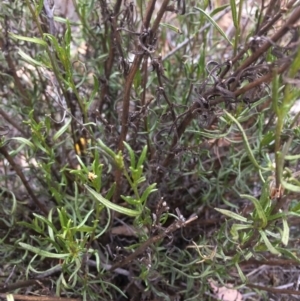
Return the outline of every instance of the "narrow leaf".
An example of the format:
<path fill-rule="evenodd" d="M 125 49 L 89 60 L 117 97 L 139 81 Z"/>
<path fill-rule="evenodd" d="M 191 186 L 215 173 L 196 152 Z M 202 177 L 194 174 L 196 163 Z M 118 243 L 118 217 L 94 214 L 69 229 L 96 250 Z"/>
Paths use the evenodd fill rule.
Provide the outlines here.
<path fill-rule="evenodd" d="M 234 25 L 237 30 L 239 25 L 238 23 L 237 12 L 236 5 L 236 1 L 234 0 L 230 0 L 231 11 Z"/>
<path fill-rule="evenodd" d="M 224 10 L 228 7 L 229 7 L 229 4 L 225 4 L 225 5 L 220 6 L 214 9 L 210 14 L 211 18 L 212 17 L 218 13 Z"/>
<path fill-rule="evenodd" d="M 45 67 L 45 64 L 34 59 L 28 55 L 20 49 L 19 48 L 18 53 L 27 63 L 28 63 L 35 66 L 40 67 Z"/>
<path fill-rule="evenodd" d="M 110 209 L 126 215 L 134 217 L 140 215 L 140 212 L 138 211 L 126 208 L 113 203 L 106 199 L 100 194 L 95 191 L 88 186 L 86 185 L 84 185 L 88 192 L 93 195 L 93 197 L 105 206 Z"/>
<path fill-rule="evenodd" d="M 182 34 L 182 32 L 179 28 L 174 26 L 170 24 L 164 23 L 160 23 L 160 25 L 169 29 L 175 32 L 175 33 Z"/>
<path fill-rule="evenodd" d="M 273 254 L 279 255 L 281 253 L 275 249 L 267 237 L 264 231 L 260 230 L 258 230 L 265 244 L 269 251 Z"/>
<path fill-rule="evenodd" d="M 32 149 L 36 148 L 35 147 L 33 143 L 27 139 L 26 139 L 22 137 L 15 137 L 11 138 L 11 140 L 15 140 L 22 143 L 27 145 L 28 146 Z"/>
<path fill-rule="evenodd" d="M 9 33 L 9 35 L 16 39 L 30 42 L 37 44 L 39 44 L 43 46 L 47 46 L 47 43 L 43 40 L 39 38 L 34 38 L 23 36 L 18 35 L 11 33 Z"/>
<path fill-rule="evenodd" d="M 261 167 L 256 160 L 253 154 L 251 149 L 246 135 L 241 125 L 236 118 L 233 117 L 230 113 L 225 110 L 224 109 L 225 114 L 235 123 L 240 131 L 241 131 L 245 147 L 246 150 L 249 158 L 250 160 L 257 169 L 261 169 L 266 170 L 266 169 Z"/>
<path fill-rule="evenodd" d="M 146 158 L 147 152 L 147 145 L 145 145 L 139 159 L 137 164 L 137 168 L 139 168 L 144 162 Z"/>
<path fill-rule="evenodd" d="M 90 216 L 94 211 L 94 209 L 90 210 L 86 215 L 85 213 L 85 218 L 83 220 L 79 225 L 74 228 L 77 229 L 78 229 L 84 226 Z"/>
<path fill-rule="evenodd" d="M 53 253 L 46 251 L 42 250 L 39 248 L 31 246 L 31 245 L 20 242 L 19 241 L 19 245 L 24 249 L 34 253 L 40 256 L 51 258 L 63 259 L 69 257 L 70 255 L 69 253 L 65 254 L 59 254 Z"/>
<path fill-rule="evenodd" d="M 110 148 L 106 146 L 104 142 L 100 139 L 98 139 L 98 142 L 103 151 L 113 159 L 117 156 L 116 155 Z"/>
<path fill-rule="evenodd" d="M 235 264 L 236 269 L 237 269 L 239 276 L 243 283 L 246 283 L 247 279 L 241 269 L 237 262 Z"/>
<path fill-rule="evenodd" d="M 234 240 L 238 240 L 239 237 L 238 232 L 238 231 L 243 230 L 247 230 L 253 227 L 252 225 L 248 224 L 233 224 L 230 230 L 231 235 Z"/>
<path fill-rule="evenodd" d="M 297 186 L 289 183 L 283 180 L 282 179 L 281 183 L 283 186 L 285 188 L 291 191 L 296 192 L 300 192 L 300 186 Z"/>
<path fill-rule="evenodd" d="M 248 195 L 241 194 L 240 196 L 241 198 L 245 198 L 249 200 L 254 204 L 256 211 L 257 214 L 259 218 L 262 222 L 262 226 L 263 228 L 267 225 L 268 221 L 267 222 L 267 217 L 260 203 L 255 197 Z"/>
<path fill-rule="evenodd" d="M 224 32 L 219 26 L 211 17 L 210 15 L 205 12 L 205 11 L 200 8 L 196 7 L 193 8 L 199 11 L 204 15 L 206 16 L 206 17 L 210 22 L 228 42 L 231 46 L 232 44 L 230 40 L 229 40 Z"/>
<path fill-rule="evenodd" d="M 287 155 L 283 158 L 286 160 L 296 160 L 300 159 L 300 154 L 296 155 Z"/>
<path fill-rule="evenodd" d="M 72 118 L 69 118 L 69 121 L 68 119 L 66 123 L 53 137 L 53 141 L 55 141 L 65 132 L 66 132 L 72 120 Z"/>
<path fill-rule="evenodd" d="M 99 89 L 99 81 L 95 75 L 94 73 L 93 75 L 94 85 L 93 90 L 90 95 L 89 98 L 88 103 L 91 104 L 94 99 L 95 95 L 98 93 Z"/>
<path fill-rule="evenodd" d="M 223 214 L 224 215 L 225 215 L 236 220 L 238 220 L 244 222 L 248 222 L 247 218 L 244 217 L 229 210 L 223 209 L 215 208 L 213 208 L 217 211 Z"/>
<path fill-rule="evenodd" d="M 156 183 L 151 184 L 149 187 L 147 187 L 143 193 L 141 198 L 141 202 L 142 204 L 146 201 L 148 197 L 152 192 L 156 191 L 158 190 L 154 187 L 156 187 Z"/>
<path fill-rule="evenodd" d="M 132 149 L 129 144 L 124 141 L 123 140 L 124 145 L 128 151 L 130 158 L 130 164 L 133 169 L 137 168 L 136 167 L 135 155 L 133 150 Z"/>
<path fill-rule="evenodd" d="M 286 248 L 282 248 L 278 247 L 277 250 L 281 252 L 280 253 L 284 255 L 288 258 L 290 258 L 297 261 L 299 263 L 300 263 L 300 259 L 295 255 L 295 253 L 290 251 Z"/>
<path fill-rule="evenodd" d="M 57 229 L 55 227 L 52 222 L 51 222 L 46 218 L 42 216 L 35 213 L 32 214 L 36 217 L 35 218 L 48 225 L 49 229 L 50 227 L 54 233 L 57 234 Z M 50 238 L 53 239 L 53 237 Z"/>
<path fill-rule="evenodd" d="M 289 231 L 290 233 L 289 227 L 287 221 L 285 217 L 284 216 L 282 220 L 283 222 L 283 230 L 282 237 L 281 239 L 283 244 L 286 245 L 288 244 L 289 240 Z"/>

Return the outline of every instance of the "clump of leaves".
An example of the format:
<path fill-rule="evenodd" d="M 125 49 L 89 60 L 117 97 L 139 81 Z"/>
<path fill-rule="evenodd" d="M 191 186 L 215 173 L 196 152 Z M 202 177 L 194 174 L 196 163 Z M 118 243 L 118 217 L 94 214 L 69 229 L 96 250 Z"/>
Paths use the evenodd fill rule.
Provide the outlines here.
<path fill-rule="evenodd" d="M 84 300 L 130 299 L 135 300 L 160 298 L 190 300 L 210 295 L 212 279 L 226 286 L 228 282 L 243 288 L 243 293 L 252 288 L 265 289 L 261 286 L 249 284 L 245 266 L 265 264 L 264 258 L 275 260 L 279 254 L 287 264 L 300 261 L 293 241 L 298 232 L 291 226 L 300 213 L 297 205 L 299 145 L 298 113 L 291 113 L 298 99 L 299 39 L 296 25 L 300 16 L 300 10 L 295 1 L 290 1 L 283 7 L 281 1 L 273 0 L 267 5 L 242 1 L 225 4 L 205 2 L 195 5 L 194 1 L 119 1 L 73 1 L 75 16 L 72 21 L 58 16 L 51 1 L 26 2 L 2 3 L 0 44 L 3 51 L 1 55 L 2 105 L 0 127 L 1 179 L 4 184 L 0 192 L 3 198 L 1 224 L 9 232 L 3 235 L 1 251 L 7 263 L 4 272 L 10 274 L 3 287 L 2 292 L 9 292 L 22 287 L 26 278 L 39 279 L 33 285 L 47 284 L 49 277 L 55 284 L 56 295 L 63 297 L 83 296 Z M 222 25 L 222 18 L 229 14 L 231 22 Z M 6 285 L 11 280 L 20 285 Z M 17 262 L 17 271 L 10 272 Z"/>

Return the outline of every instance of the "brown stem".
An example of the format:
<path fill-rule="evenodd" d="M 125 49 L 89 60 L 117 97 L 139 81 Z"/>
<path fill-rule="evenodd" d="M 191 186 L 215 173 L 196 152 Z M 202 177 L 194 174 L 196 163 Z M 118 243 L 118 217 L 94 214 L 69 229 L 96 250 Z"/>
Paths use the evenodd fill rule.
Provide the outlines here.
<path fill-rule="evenodd" d="M 119 12 L 122 4 L 122 0 L 117 0 L 114 7 L 114 15 L 116 16 Z"/>
<path fill-rule="evenodd" d="M 300 17 L 300 7 L 299 7 L 295 9 L 290 17 L 282 27 L 267 41 L 258 49 L 247 59 L 246 59 L 240 67 L 235 71 L 233 76 L 235 76 L 241 72 L 243 70 L 248 67 L 253 63 L 264 53 L 276 42 L 281 38 L 289 31 L 291 26 L 296 22 L 297 22 Z"/>
<path fill-rule="evenodd" d="M 47 216 L 49 212 L 46 206 L 38 200 L 30 186 L 27 180 L 18 164 L 16 163 L 15 162 L 8 152 L 6 147 L 5 146 L 1 146 L 3 147 L 0 147 L 0 152 L 5 158 L 16 172 L 17 174 L 20 178 L 28 193 L 33 201 L 46 216 Z"/>
<path fill-rule="evenodd" d="M 49 279 L 45 279 L 41 280 L 30 280 L 20 281 L 15 283 L 9 284 L 5 284 L 0 287 L 0 293 L 5 293 L 13 291 L 17 289 L 24 288 L 35 285 L 39 285 L 48 283 L 51 284 L 51 280 Z"/>
<path fill-rule="evenodd" d="M 151 0 L 147 7 L 145 16 L 143 21 L 144 29 L 147 29 L 149 26 L 153 12 L 154 12 L 156 0 Z"/>
<path fill-rule="evenodd" d="M 155 20 L 151 29 L 152 33 L 156 33 L 156 31 L 157 31 L 160 24 L 162 18 L 164 14 L 165 13 L 170 0 L 164 0 L 164 1 L 161 6 L 159 12 L 158 10 L 157 16 Z"/>
<path fill-rule="evenodd" d="M 126 81 L 124 91 L 123 101 L 122 122 L 122 128 L 118 145 L 118 149 L 122 151 L 124 147 L 123 141 L 126 141 L 126 137 L 128 130 L 128 122 L 129 112 L 130 96 L 132 85 L 135 75 L 145 54 L 136 54 L 128 75 L 126 78 Z M 164 0 L 161 6 L 153 25 L 151 29 L 151 33 L 152 37 L 153 37 L 158 29 L 159 24 L 166 10 L 169 0 Z M 143 23 L 146 28 L 147 28 L 150 22 L 152 14 L 154 9 L 153 5 L 155 4 L 155 0 L 154 0 L 149 3 Z M 139 47 L 138 52 L 143 51 L 142 47 Z"/>
<path fill-rule="evenodd" d="M 268 30 L 272 28 L 272 27 L 280 18 L 282 16 L 283 10 L 282 10 L 276 14 L 270 22 L 269 22 L 258 31 L 257 35 L 260 36 L 264 35 Z M 291 9 L 294 4 L 297 0 L 292 0 L 287 4 L 285 8 L 288 10 Z"/>
<path fill-rule="evenodd" d="M 24 129 L 18 124 L 17 124 L 15 120 L 14 120 L 5 112 L 0 108 L 0 116 L 1 114 L 3 118 L 15 128 L 24 136 L 22 137 L 26 137 L 28 136 Z"/>
<path fill-rule="evenodd" d="M 262 24 L 266 23 L 272 14 L 272 10 L 276 7 L 276 2 L 277 4 L 278 0 L 271 0 L 267 7 L 267 10 L 264 16 L 264 18 L 262 22 Z"/>
<path fill-rule="evenodd" d="M 267 74 L 261 77 L 245 86 L 235 91 L 234 94 L 237 97 L 254 88 L 259 86 L 264 83 L 268 83 L 272 80 L 273 76 L 274 73 L 272 71 Z M 287 62 L 283 64 L 282 63 L 281 67 L 276 70 L 277 74 L 281 74 L 290 66 L 290 62 Z M 214 105 L 214 101 L 213 100 L 211 104 Z"/>
<path fill-rule="evenodd" d="M 108 40 L 109 47 L 107 60 L 105 62 L 105 77 L 102 81 L 101 86 L 100 98 L 99 99 L 95 99 L 89 109 L 91 115 L 94 115 L 95 113 L 96 112 L 100 114 L 102 113 L 103 106 L 107 97 L 109 94 L 109 79 L 112 71 L 114 60 L 115 62 L 115 50 L 113 46 L 114 34 L 114 29 L 113 24 L 111 24 L 111 28 L 110 37 Z M 114 16 L 111 17 L 116 17 L 119 13 L 121 7 L 122 1 L 123 0 L 119 0 L 115 2 L 114 11 Z M 109 22 L 105 22 L 104 24 L 105 28 L 105 36 L 108 36 L 108 26 Z M 106 41 L 103 40 L 102 42 L 104 49 L 104 53 L 108 51 L 106 51 Z M 105 11 L 102 11 L 102 14 L 104 18 L 105 16 Z"/>
<path fill-rule="evenodd" d="M 123 142 L 126 141 L 126 136 L 128 132 L 128 122 L 130 102 L 130 97 L 132 85 L 135 75 L 138 70 L 144 56 L 142 52 L 141 54 L 136 54 L 133 62 L 128 74 L 126 77 L 125 85 L 123 95 L 123 99 L 122 122 L 122 127 L 118 145 L 118 149 L 123 152 L 124 146 Z M 115 171 L 115 175 L 116 189 L 114 195 L 114 201 L 116 201 L 121 193 L 122 181 L 122 171 L 118 169 Z M 150 1 L 146 11 L 145 17 L 143 21 L 143 27 L 148 28 L 154 9 L 155 4 L 156 0 Z M 140 46 L 137 52 L 138 53 L 142 50 Z"/>
<path fill-rule="evenodd" d="M 276 294 L 287 294 L 291 296 L 292 295 L 300 295 L 300 291 L 296 290 L 282 289 L 275 288 L 262 286 L 253 284 L 246 284 L 247 287 L 258 289 L 270 292 Z"/>
<path fill-rule="evenodd" d="M 27 295 L 13 294 L 12 296 L 14 300 L 27 301 L 81 301 L 82 299 L 69 298 L 65 298 L 54 296 L 37 296 Z M 6 294 L 0 294 L 0 297 L 4 299 L 2 300 L 7 300 L 7 298 Z"/>
<path fill-rule="evenodd" d="M 172 149 L 177 143 L 177 142 L 185 131 L 187 127 L 193 119 L 193 112 L 200 106 L 196 101 L 186 112 L 185 116 L 182 121 L 178 128 L 177 133 L 174 135 L 170 150 L 164 162 L 163 163 L 164 168 L 169 165 L 174 156 Z M 272 79 L 273 73 L 272 71 L 267 74 L 254 81 L 243 87 L 233 92 L 235 97 L 237 97 L 254 88 L 264 83 L 269 83 Z M 277 69 L 277 74 L 283 73 L 289 67 L 290 63 L 289 61 L 281 65 L 281 67 Z M 214 106 L 222 102 L 224 102 L 224 98 L 218 98 L 211 101 L 209 105 Z M 215 89 L 211 89 L 203 95 L 204 97 L 212 93 Z"/>
<path fill-rule="evenodd" d="M 289 259 L 272 259 L 266 258 L 266 260 L 257 260 L 252 258 L 246 261 L 242 261 L 238 264 L 241 266 L 256 265 L 261 266 L 265 265 L 274 266 L 293 266 L 298 265 L 299 262 L 297 260 Z"/>
<path fill-rule="evenodd" d="M 159 234 L 155 236 L 151 237 L 146 241 L 133 253 L 128 256 L 122 261 L 115 264 L 110 268 L 110 272 L 116 269 L 124 266 L 130 263 L 141 254 L 144 253 L 147 248 L 151 245 L 152 245 L 161 240 L 168 235 L 169 235 L 180 228 L 184 227 L 198 218 L 197 216 L 194 216 L 185 221 L 180 220 L 180 219 L 173 222 L 169 227 L 164 230 Z"/>
<path fill-rule="evenodd" d="M 29 97 L 27 92 L 24 88 L 17 74 L 14 63 L 13 62 L 9 53 L 7 53 L 7 54 L 5 57 L 10 71 L 14 79 L 15 84 L 22 97 L 24 105 L 29 106 L 30 106 L 30 102 Z"/>
<path fill-rule="evenodd" d="M 265 35 L 268 30 L 271 29 L 274 24 L 279 20 L 282 15 L 282 11 L 281 11 L 275 15 L 272 20 L 259 30 L 259 31 L 256 35 L 259 37 Z M 231 61 L 233 66 L 234 65 L 243 57 L 243 55 L 249 50 L 250 46 L 249 42 L 247 45 L 246 44 L 243 50 L 241 50 Z M 292 0 L 286 5 L 286 9 L 291 9 L 294 4 L 297 0 Z M 224 78 L 229 69 L 225 70 L 221 73 L 220 78 Z M 253 56 L 252 54 L 250 58 L 249 56 L 249 60 L 252 60 Z M 271 4 L 267 6 L 269 7 L 268 8 L 272 5 Z M 261 23 L 264 24 L 264 23 L 265 22 Z"/>
<path fill-rule="evenodd" d="M 149 100 L 150 99 L 146 100 L 147 90 L 148 70 L 148 56 L 146 56 L 143 62 L 142 67 L 143 72 L 142 83 L 143 90 L 142 94 L 141 101 L 142 108 L 146 108 L 148 105 L 148 101 L 151 101 Z M 151 140 L 149 137 L 149 135 L 147 135 L 147 142 L 149 157 L 150 162 L 153 156 L 154 152 L 154 148 L 152 147 Z M 144 124 L 144 128 L 145 132 L 148 132 L 149 130 L 148 121 L 148 117 L 146 116 L 144 116 L 143 120 Z"/>

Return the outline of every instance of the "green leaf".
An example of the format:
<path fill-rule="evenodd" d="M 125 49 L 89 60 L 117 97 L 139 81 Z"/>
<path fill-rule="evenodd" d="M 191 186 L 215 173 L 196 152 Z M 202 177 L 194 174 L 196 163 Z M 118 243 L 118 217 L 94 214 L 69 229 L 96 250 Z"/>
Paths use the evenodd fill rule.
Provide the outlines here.
<path fill-rule="evenodd" d="M 64 259 L 70 256 L 70 253 L 64 254 L 59 254 L 53 253 L 46 251 L 40 249 L 32 246 L 31 245 L 20 242 L 19 241 L 19 245 L 24 249 L 34 253 L 40 256 L 47 257 L 47 258 L 51 258 Z"/>
<path fill-rule="evenodd" d="M 137 164 L 137 168 L 138 168 L 143 165 L 143 164 L 145 161 L 147 153 L 147 145 L 145 145 L 139 159 Z"/>
<path fill-rule="evenodd" d="M 143 205 L 145 201 L 146 201 L 148 197 L 152 192 L 156 191 L 158 190 L 154 187 L 156 187 L 156 183 L 151 184 L 148 188 L 147 186 L 146 190 L 143 193 L 141 197 L 141 200 L 140 200 Z"/>
<path fill-rule="evenodd" d="M 68 52 L 64 47 L 60 46 L 59 42 L 58 41 L 54 36 L 50 34 L 44 33 L 44 37 L 46 37 L 51 41 L 52 45 L 53 46 L 60 61 L 63 65 L 68 76 L 69 75 L 70 77 L 71 70 L 71 66 L 70 59 L 68 53 Z"/>
<path fill-rule="evenodd" d="M 33 143 L 27 139 L 26 139 L 22 137 L 15 137 L 11 138 L 11 140 L 15 140 L 22 143 L 27 145 L 28 146 L 32 149 L 35 149 L 35 147 Z"/>
<path fill-rule="evenodd" d="M 212 17 L 218 13 L 224 10 L 228 7 L 229 7 L 229 4 L 225 4 L 225 5 L 220 6 L 214 9 L 210 14 L 211 18 Z"/>
<path fill-rule="evenodd" d="M 296 160 L 300 159 L 300 154 L 296 155 L 287 155 L 283 158 L 286 160 Z"/>
<path fill-rule="evenodd" d="M 270 180 L 267 180 L 263 185 L 261 192 L 261 196 L 260 197 L 259 202 L 261 205 L 265 213 L 269 213 L 271 208 L 272 202 L 270 198 Z"/>
<path fill-rule="evenodd" d="M 36 13 L 38 16 L 41 12 L 43 8 L 43 3 L 44 1 L 43 0 L 39 0 L 38 2 L 38 6 L 37 4 L 35 8 L 36 9 Z"/>
<path fill-rule="evenodd" d="M 36 223 L 29 223 L 22 221 L 21 222 L 17 222 L 17 224 L 28 228 L 31 229 L 36 232 L 42 234 L 44 234 L 44 229 L 40 228 Z"/>
<path fill-rule="evenodd" d="M 296 252 L 292 252 L 287 249 L 288 248 L 283 248 L 277 247 L 277 249 L 279 252 L 287 257 L 292 259 L 295 260 L 300 263 L 300 259 L 294 254 L 298 254 Z"/>
<path fill-rule="evenodd" d="M 116 187 L 116 183 L 114 182 L 111 187 L 107 193 L 105 197 L 108 201 L 109 200 L 113 197 Z"/>
<path fill-rule="evenodd" d="M 114 160 L 114 159 L 117 155 L 108 147 L 107 147 L 101 139 L 99 139 L 97 140 L 102 150 Z"/>
<path fill-rule="evenodd" d="M 18 53 L 25 61 L 31 65 L 39 67 L 45 67 L 45 65 L 45 63 L 38 61 L 34 59 L 28 55 L 20 49 L 19 48 Z M 46 66 L 46 67 L 50 67 L 48 66 Z"/>
<path fill-rule="evenodd" d="M 267 170 L 267 169 L 260 166 L 257 162 L 253 154 L 251 149 L 246 135 L 241 125 L 236 118 L 233 117 L 230 113 L 225 110 L 224 109 L 225 114 L 235 123 L 240 131 L 241 131 L 245 147 L 245 149 L 247 153 L 250 160 L 254 166 L 258 169 Z"/>
<path fill-rule="evenodd" d="M 84 226 L 90 216 L 94 211 L 94 209 L 90 210 L 86 215 L 85 213 L 85 218 L 83 220 L 79 225 L 74 228 L 77 229 L 78 229 Z"/>
<path fill-rule="evenodd" d="M 48 225 L 48 227 L 52 229 L 55 234 L 57 234 L 57 230 L 53 224 L 52 222 L 51 222 L 46 218 L 40 215 L 34 213 L 32 214 L 36 217 L 35 218 Z M 54 240 L 54 236 L 53 236 L 50 238 Z"/>
<path fill-rule="evenodd" d="M 70 219 L 68 218 L 65 208 L 60 208 L 62 209 L 57 208 L 58 213 L 61 226 L 63 228 L 67 226 L 68 226 L 69 222 Z"/>
<path fill-rule="evenodd" d="M 223 209 L 215 208 L 213 208 L 217 211 L 223 214 L 224 215 L 225 215 L 236 220 L 238 220 L 242 222 L 249 223 L 249 221 L 244 217 L 229 210 Z"/>
<path fill-rule="evenodd" d="M 241 198 L 245 198 L 249 200 L 254 204 L 256 211 L 257 214 L 262 223 L 262 225 L 260 225 L 264 228 L 266 227 L 268 222 L 267 217 L 260 203 L 255 197 L 248 195 L 241 194 L 240 196 Z"/>
<path fill-rule="evenodd" d="M 238 272 L 239 276 L 243 283 L 246 283 L 247 279 L 239 266 L 237 262 L 235 262 L 235 266 Z"/>
<path fill-rule="evenodd" d="M 67 26 L 67 27 L 64 38 L 65 42 L 66 54 L 67 54 L 69 59 L 70 59 L 70 50 L 71 36 L 71 32 L 70 23 L 68 19 L 66 24 Z"/>
<path fill-rule="evenodd" d="M 281 253 L 275 249 L 267 237 L 266 234 L 263 230 L 258 230 L 268 250 L 273 254 L 279 255 Z"/>
<path fill-rule="evenodd" d="M 182 34 L 182 32 L 179 28 L 167 23 L 160 23 L 160 25 L 171 30 L 175 32 L 175 33 Z"/>
<path fill-rule="evenodd" d="M 296 192 L 300 192 L 300 186 L 297 186 L 289 183 L 282 179 L 281 183 L 283 186 L 285 188 L 291 191 Z"/>
<path fill-rule="evenodd" d="M 108 57 L 109 56 L 106 52 L 106 54 L 102 54 L 98 56 L 97 57 L 96 59 L 98 63 L 104 62 Z"/>
<path fill-rule="evenodd" d="M 100 194 L 95 191 L 88 186 L 86 185 L 84 185 L 84 186 L 91 195 L 92 193 L 92 196 L 106 207 L 110 209 L 128 216 L 135 217 L 141 214 L 139 211 L 134 210 L 123 207 L 113 203 L 106 199 Z"/>
<path fill-rule="evenodd" d="M 134 205 L 139 205 L 141 202 L 138 200 L 130 196 L 127 196 L 121 195 L 121 198 L 129 204 Z"/>
<path fill-rule="evenodd" d="M 212 19 L 210 15 L 205 12 L 205 11 L 200 8 L 196 7 L 193 8 L 201 12 L 209 21 L 217 30 L 228 42 L 231 46 L 232 45 L 231 41 L 228 39 L 226 35 L 216 22 Z"/>
<path fill-rule="evenodd" d="M 128 151 L 130 158 L 130 164 L 133 169 L 137 168 L 136 167 L 135 155 L 132 149 L 128 143 L 124 141 L 123 140 L 124 145 Z"/>
<path fill-rule="evenodd" d="M 233 224 L 230 230 L 231 235 L 234 240 L 238 240 L 239 237 L 238 232 L 238 231 L 243 230 L 247 230 L 251 228 L 253 228 L 253 226 L 249 224 Z"/>
<path fill-rule="evenodd" d="M 77 226 L 73 228 L 71 228 L 71 230 L 75 230 L 79 232 L 81 232 L 92 233 L 95 229 L 94 227 L 90 226 L 82 225 L 84 226 Z"/>
<path fill-rule="evenodd" d="M 48 231 L 49 236 L 51 240 L 55 241 L 54 233 L 57 233 L 57 231 L 55 227 L 52 222 L 52 216 L 54 208 L 55 207 L 51 208 L 48 215 L 48 219 L 45 221 L 49 222 Z"/>
<path fill-rule="evenodd" d="M 239 27 L 237 13 L 236 5 L 236 1 L 234 0 L 230 0 L 231 11 L 234 25 L 237 30 Z"/>
<path fill-rule="evenodd" d="M 18 35 L 11 33 L 9 33 L 10 36 L 14 38 L 19 40 L 31 42 L 37 44 L 44 46 L 48 46 L 46 42 L 42 39 L 38 38 L 34 38 L 23 36 Z"/>
<path fill-rule="evenodd" d="M 90 105 L 94 99 L 96 94 L 98 93 L 99 89 L 99 81 L 96 76 L 97 75 L 93 74 L 94 85 L 93 90 L 89 97 L 88 102 Z"/>
<path fill-rule="evenodd" d="M 72 120 L 72 118 L 69 118 L 65 124 L 53 137 L 53 141 L 56 141 L 60 136 L 66 132 Z"/>
<path fill-rule="evenodd" d="M 265 134 L 260 142 L 260 149 L 265 146 L 271 146 L 269 145 L 274 144 L 275 140 L 275 136 L 274 132 L 269 132 Z"/>
<path fill-rule="evenodd" d="M 283 231 L 282 235 L 281 240 L 284 245 L 287 245 L 289 241 L 289 235 L 290 231 L 287 221 L 285 217 L 282 218 L 283 224 Z"/>

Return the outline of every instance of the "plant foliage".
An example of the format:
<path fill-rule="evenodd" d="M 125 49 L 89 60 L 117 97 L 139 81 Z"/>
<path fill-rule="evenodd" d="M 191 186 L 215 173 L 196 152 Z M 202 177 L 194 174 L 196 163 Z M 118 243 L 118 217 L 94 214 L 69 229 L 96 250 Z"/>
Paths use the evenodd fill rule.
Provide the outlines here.
<path fill-rule="evenodd" d="M 2 1 L 0 8 L 1 85 L 0 128 L 0 177 L 1 273 L 6 277 L 0 285 L 0 293 L 26 294 L 33 287 L 38 294 L 87 300 L 207 300 L 219 297 L 212 287 L 213 280 L 225 287 L 229 282 L 245 295 L 254 293 L 270 300 L 277 294 L 299 294 L 297 290 L 282 290 L 264 285 L 247 270 L 270 264 L 280 267 L 299 264 L 298 235 L 297 225 L 300 212 L 299 149 L 299 72 L 300 66 L 299 29 L 300 7 L 297 1 L 231 1 L 154 0 L 130 2 L 126 0 L 20 1 Z"/>

